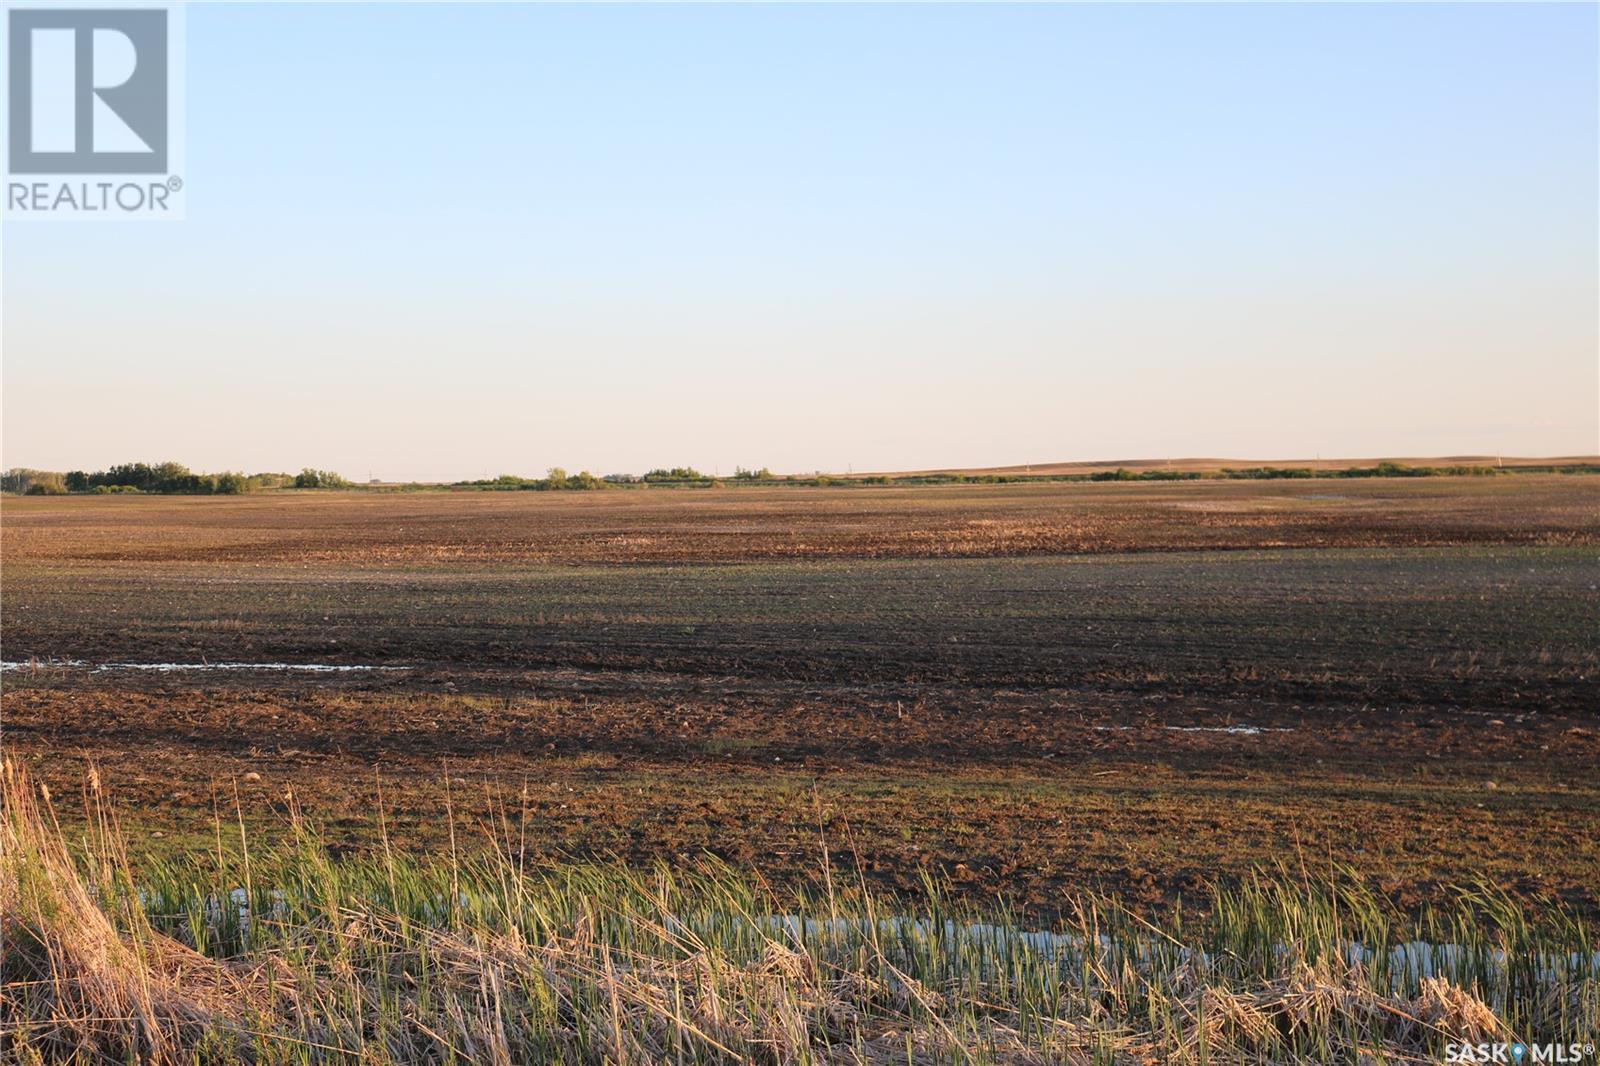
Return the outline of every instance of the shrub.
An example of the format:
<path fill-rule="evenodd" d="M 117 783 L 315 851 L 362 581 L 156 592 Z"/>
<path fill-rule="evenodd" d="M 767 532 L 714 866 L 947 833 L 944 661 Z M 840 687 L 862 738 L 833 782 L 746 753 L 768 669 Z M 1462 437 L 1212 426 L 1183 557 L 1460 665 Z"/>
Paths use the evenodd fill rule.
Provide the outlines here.
<path fill-rule="evenodd" d="M 1240 469 L 1226 468 L 1222 470 L 1223 477 L 1231 479 L 1287 479 L 1310 478 L 1316 476 L 1312 470 L 1305 468 L 1256 467 Z"/>

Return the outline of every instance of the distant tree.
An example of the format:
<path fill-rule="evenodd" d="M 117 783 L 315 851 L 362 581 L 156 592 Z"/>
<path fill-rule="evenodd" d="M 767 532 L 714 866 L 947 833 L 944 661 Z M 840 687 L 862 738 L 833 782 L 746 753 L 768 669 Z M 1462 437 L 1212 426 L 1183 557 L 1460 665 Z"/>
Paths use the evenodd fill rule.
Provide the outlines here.
<path fill-rule="evenodd" d="M 39 472 L 43 475 L 31 481 L 26 491 L 28 495 L 61 495 L 67 492 L 61 475 L 53 473 Z"/>
<path fill-rule="evenodd" d="M 211 474 L 195 473 L 181 463 L 167 462 L 153 465 L 136 462 L 120 464 L 92 473 L 76 469 L 65 474 L 19 468 L 6 472 L 3 478 L 3 491 L 40 494 L 87 493 L 239 494 L 262 488 L 281 488 L 298 480 L 284 474 L 260 474 L 248 476 L 238 472 Z M 310 470 L 321 487 L 339 487 L 347 483 L 335 473 Z"/>
<path fill-rule="evenodd" d="M 647 482 L 660 482 L 702 480 L 706 480 L 706 476 L 692 467 L 655 468 L 645 474 L 643 479 Z"/>
<path fill-rule="evenodd" d="M 58 472 L 39 470 L 28 468 L 12 468 L 0 476 L 0 490 L 13 493 L 41 495 L 46 494 L 59 494 L 66 491 L 64 476 Z"/>
<path fill-rule="evenodd" d="M 203 487 L 201 479 L 182 464 L 174 462 L 162 462 L 152 469 L 153 486 L 156 491 L 178 493 L 200 491 Z"/>
<path fill-rule="evenodd" d="M 294 488 L 321 489 L 340 489 L 350 487 L 350 482 L 336 472 L 311 468 L 305 468 L 294 479 Z"/>
<path fill-rule="evenodd" d="M 153 470 L 148 464 L 137 462 L 115 465 L 105 471 L 91 475 L 91 483 L 98 486 L 126 486 L 143 491 L 153 488 L 155 479 Z"/>

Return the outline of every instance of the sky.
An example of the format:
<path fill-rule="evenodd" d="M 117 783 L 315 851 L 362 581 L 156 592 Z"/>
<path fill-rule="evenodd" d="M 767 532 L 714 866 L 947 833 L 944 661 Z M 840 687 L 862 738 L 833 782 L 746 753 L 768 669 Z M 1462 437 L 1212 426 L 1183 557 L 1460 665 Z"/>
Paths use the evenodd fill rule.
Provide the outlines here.
<path fill-rule="evenodd" d="M 173 459 L 200 470 L 333 468 L 358 479 L 457 479 L 564 468 L 609 473 L 685 464 L 729 474 L 736 464 L 786 472 L 892 470 L 1116 458 L 1591 454 L 1600 451 L 1600 130 L 1596 5 L 876 6 L 195 6 L 186 11 L 186 219 L 180 222 L 5 223 L 0 263 L 4 465 L 65 469 Z"/>

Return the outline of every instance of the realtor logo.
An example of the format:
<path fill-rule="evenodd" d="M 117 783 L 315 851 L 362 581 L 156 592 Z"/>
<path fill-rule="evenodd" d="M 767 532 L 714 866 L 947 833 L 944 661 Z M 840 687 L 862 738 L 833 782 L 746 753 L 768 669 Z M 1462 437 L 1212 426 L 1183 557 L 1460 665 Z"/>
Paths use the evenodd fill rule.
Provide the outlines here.
<path fill-rule="evenodd" d="M 182 9 L 153 0 L 140 7 L 90 8 L 25 1 L 8 7 L 4 24 L 7 103 L 4 111 L 7 177 L 4 216 L 9 219 L 177 219 L 183 217 Z"/>
<path fill-rule="evenodd" d="M 150 174 L 167 172 L 168 116 L 168 59 L 167 10 L 78 10 L 12 9 L 9 13 L 9 169 L 12 174 Z"/>

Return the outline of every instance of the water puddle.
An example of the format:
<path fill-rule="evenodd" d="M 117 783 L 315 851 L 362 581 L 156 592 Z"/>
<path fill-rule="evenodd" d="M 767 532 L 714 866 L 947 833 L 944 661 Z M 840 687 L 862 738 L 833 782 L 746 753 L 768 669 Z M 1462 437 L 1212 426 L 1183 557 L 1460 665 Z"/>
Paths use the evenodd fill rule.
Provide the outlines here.
<path fill-rule="evenodd" d="M 1087 942 L 1079 933 L 1027 929 L 976 922 L 934 921 L 920 917 L 892 916 L 878 919 L 876 935 L 910 941 L 937 939 L 972 944 L 1005 958 L 1020 949 L 1035 952 L 1048 961 L 1081 963 Z M 1392 981 L 1444 975 L 1459 980 L 1462 973 L 1492 969 L 1502 972 L 1516 961 L 1501 948 L 1472 948 L 1456 943 L 1409 940 L 1380 946 L 1345 940 L 1340 946 L 1348 963 L 1366 968 L 1384 967 Z M 758 923 L 800 946 L 828 939 L 869 938 L 875 935 L 872 923 L 854 919 L 804 918 L 791 914 L 761 916 Z M 1542 952 L 1527 959 L 1531 972 L 1542 981 L 1582 974 L 1585 979 L 1600 978 L 1600 952 Z M 1151 943 L 1121 944 L 1102 933 L 1093 939 L 1099 953 L 1133 949 L 1132 957 L 1143 963 L 1175 948 L 1177 960 L 1194 959 L 1209 966 L 1218 956 L 1213 952 L 1197 946 Z M 1273 954 L 1286 959 L 1292 954 L 1286 945 L 1274 944 Z"/>
<path fill-rule="evenodd" d="M 272 662 L 236 662 L 232 661 L 187 663 L 165 662 L 146 663 L 122 662 L 90 663 L 84 660 L 68 659 L 49 659 L 51 660 L 0 661 L 0 672 L 45 670 L 50 669 L 86 669 L 91 673 L 122 671 L 177 672 L 246 671 L 326 673 L 405 671 L 410 667 L 389 665 L 336 664 Z"/>
<path fill-rule="evenodd" d="M 843 942 L 885 939 L 908 944 L 933 940 L 966 944 L 999 958 L 1014 958 L 1019 952 L 1036 953 L 1045 963 L 1080 966 L 1089 943 L 1097 948 L 1089 955 L 1131 951 L 1128 957 L 1146 964 L 1169 952 L 1178 964 L 1193 959 L 1207 966 L 1219 956 L 1199 945 L 1118 942 L 1104 932 L 1087 941 L 1080 933 L 911 916 L 884 916 L 875 922 L 854 918 L 804 917 L 792 914 L 761 914 L 749 919 L 764 935 L 781 938 L 803 951 L 826 941 Z M 1501 949 L 1413 939 L 1378 946 L 1347 940 L 1339 946 L 1348 963 L 1365 968 L 1384 968 L 1393 991 L 1424 977 L 1446 976 L 1461 982 L 1465 973 L 1503 972 L 1515 962 L 1523 960 L 1536 980 L 1600 979 L 1600 951 L 1542 952 L 1518 961 Z M 213 893 L 201 905 L 205 922 L 221 933 L 247 931 L 252 920 L 251 900 L 243 888 L 235 887 L 223 898 Z M 291 920 L 289 894 L 272 889 L 256 897 L 256 909 L 263 920 L 281 923 Z M 691 933 L 710 943 L 727 930 L 723 924 L 697 922 L 693 916 L 669 916 L 664 922 L 670 931 Z M 448 919 L 447 897 L 435 897 L 425 909 L 424 920 L 442 922 Z M 155 910 L 159 902 L 140 890 L 140 902 L 157 918 L 178 918 Z M 1277 943 L 1271 950 L 1282 959 L 1291 956 L 1287 946 Z M 458 906 L 470 907 L 470 899 L 462 893 Z"/>
<path fill-rule="evenodd" d="M 1206 726 L 1187 726 L 1168 725 L 1159 727 L 1168 731 L 1192 733 L 1216 733 L 1234 735 L 1254 736 L 1266 733 L 1287 733 L 1296 731 L 1291 727 L 1271 727 L 1248 725 Z M 1139 728 L 1131 725 L 1095 725 L 1094 729 L 1100 731 L 1129 731 Z"/>

